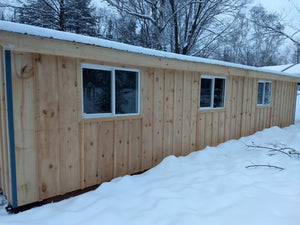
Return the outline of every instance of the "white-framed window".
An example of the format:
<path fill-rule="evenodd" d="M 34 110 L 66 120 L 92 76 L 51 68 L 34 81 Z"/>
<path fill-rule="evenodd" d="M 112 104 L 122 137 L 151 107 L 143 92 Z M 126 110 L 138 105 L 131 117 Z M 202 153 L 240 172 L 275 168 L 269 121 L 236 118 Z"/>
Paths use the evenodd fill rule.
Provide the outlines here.
<path fill-rule="evenodd" d="M 257 101 L 257 105 L 269 105 L 271 104 L 272 92 L 272 82 L 270 81 L 259 81 L 258 84 L 258 90 Z"/>
<path fill-rule="evenodd" d="M 202 75 L 201 77 L 201 81 L 200 102 L 200 109 L 213 109 L 224 108 L 225 106 L 225 102 L 226 82 L 226 78 L 224 77 L 219 77 Z"/>
<path fill-rule="evenodd" d="M 135 115 L 139 115 L 140 111 L 140 71 L 138 70 L 104 66 L 91 64 L 82 64 L 81 68 L 82 76 L 82 100 L 83 116 L 84 118 L 103 117 L 118 116 Z"/>

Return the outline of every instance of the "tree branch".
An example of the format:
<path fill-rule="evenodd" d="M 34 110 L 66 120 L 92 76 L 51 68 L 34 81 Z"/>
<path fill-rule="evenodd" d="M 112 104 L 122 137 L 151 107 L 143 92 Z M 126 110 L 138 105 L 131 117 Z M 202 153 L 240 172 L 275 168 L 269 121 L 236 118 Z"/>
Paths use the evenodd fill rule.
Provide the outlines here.
<path fill-rule="evenodd" d="M 261 167 L 265 167 L 277 169 L 281 171 L 285 169 L 284 168 L 272 165 L 266 164 L 263 164 L 259 165 L 249 165 L 244 168 L 252 168 Z"/>

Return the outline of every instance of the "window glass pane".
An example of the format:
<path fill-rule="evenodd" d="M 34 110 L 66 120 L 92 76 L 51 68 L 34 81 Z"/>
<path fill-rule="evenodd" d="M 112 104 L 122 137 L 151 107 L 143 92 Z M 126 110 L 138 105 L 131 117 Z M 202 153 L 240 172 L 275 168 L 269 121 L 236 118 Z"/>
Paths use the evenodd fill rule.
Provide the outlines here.
<path fill-rule="evenodd" d="M 263 104 L 263 95 L 264 87 L 264 83 L 258 83 L 258 91 L 257 104 Z"/>
<path fill-rule="evenodd" d="M 265 105 L 269 105 L 271 102 L 271 97 L 272 87 L 272 83 L 270 82 L 266 82 L 265 85 L 265 90 L 264 103 Z"/>
<path fill-rule="evenodd" d="M 112 113 L 111 100 L 111 71 L 109 71 L 94 69 L 82 68 L 83 76 L 83 104 L 84 110 L 83 108 L 84 113 L 88 114 L 105 113 Z"/>
<path fill-rule="evenodd" d="M 212 99 L 211 93 L 212 83 L 212 79 L 205 78 L 201 78 L 201 86 L 200 103 L 200 107 L 211 107 L 211 97 Z"/>
<path fill-rule="evenodd" d="M 215 79 L 214 96 L 214 108 L 224 107 L 225 93 L 225 79 L 221 78 L 217 78 Z"/>
<path fill-rule="evenodd" d="M 138 113 L 138 73 L 133 71 L 129 71 L 117 70 L 115 72 L 115 92 L 116 102 L 115 100 L 116 108 L 116 113 L 119 114 L 123 114 Z"/>

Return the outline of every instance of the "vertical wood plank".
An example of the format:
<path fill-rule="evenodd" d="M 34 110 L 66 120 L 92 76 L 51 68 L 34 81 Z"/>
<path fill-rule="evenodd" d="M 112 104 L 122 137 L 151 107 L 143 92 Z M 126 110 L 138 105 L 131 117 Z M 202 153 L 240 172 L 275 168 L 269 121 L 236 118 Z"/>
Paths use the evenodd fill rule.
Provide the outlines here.
<path fill-rule="evenodd" d="M 262 108 L 262 130 L 266 128 L 267 126 L 267 108 Z"/>
<path fill-rule="evenodd" d="M 196 147 L 196 142 L 197 124 L 197 114 L 199 110 L 200 104 L 200 89 L 199 82 L 200 74 L 194 73 L 193 72 L 192 83 L 192 87 L 191 112 L 191 126 L 190 145 L 190 152 L 197 150 Z"/>
<path fill-rule="evenodd" d="M 273 112 L 274 116 L 273 123 L 274 126 L 281 126 L 279 125 L 280 119 L 279 121 L 280 115 L 281 99 L 281 82 L 277 81 L 273 82 L 272 81 L 272 86 L 274 82 L 275 84 L 275 95 L 276 96 L 272 97 L 273 105 Z"/>
<path fill-rule="evenodd" d="M 264 125 L 265 122 L 264 117 L 265 119 L 264 112 L 265 111 L 264 108 L 262 108 L 260 109 L 259 120 L 259 130 L 263 130 L 265 127 L 265 123 Z"/>
<path fill-rule="evenodd" d="M 36 144 L 38 150 L 38 159 L 39 163 L 38 172 L 40 195 L 40 199 L 45 199 L 51 196 L 57 195 L 61 193 L 60 188 L 60 168 L 59 159 L 60 155 L 59 150 L 59 139 L 60 135 L 59 130 L 59 105 L 57 68 L 56 57 L 52 56 L 36 54 L 34 58 L 35 77 L 36 79 L 34 90 L 35 90 L 36 132 L 37 137 L 36 139 L 37 143 Z"/>
<path fill-rule="evenodd" d="M 231 93 L 235 93 L 233 91 L 233 85 L 235 82 L 232 76 L 231 76 L 227 78 L 226 83 L 226 93 L 225 112 L 225 128 L 226 128 L 224 132 L 224 141 L 226 141 L 230 139 L 231 138 L 232 128 L 231 123 L 232 125 L 232 115 L 233 111 L 232 110 L 232 106 L 234 103 L 235 99 L 232 99 L 236 97 Z"/>
<path fill-rule="evenodd" d="M 201 110 L 198 114 L 197 131 L 197 149 L 204 149 L 205 147 L 205 136 L 206 126 L 205 128 L 206 122 L 205 117 L 205 113 L 201 113 Z"/>
<path fill-rule="evenodd" d="M 212 118 L 212 125 L 211 127 L 212 131 L 211 129 L 212 136 L 211 141 L 211 145 L 216 146 L 218 143 L 218 139 L 219 129 L 218 125 L 219 121 L 219 113 L 217 112 L 212 112 L 211 115 L 212 115 L 211 120 Z"/>
<path fill-rule="evenodd" d="M 230 139 L 235 139 L 236 137 L 236 126 L 238 126 L 237 123 L 237 110 L 238 98 L 239 92 L 238 94 L 239 78 L 237 77 L 232 77 L 232 93 L 231 97 L 232 101 L 231 105 L 231 109 L 230 131 Z"/>
<path fill-rule="evenodd" d="M 164 97 L 164 118 L 163 116 L 164 124 L 163 128 L 164 130 L 164 142 L 163 140 L 164 146 L 164 157 L 174 154 L 173 149 L 173 135 L 174 137 L 173 131 L 174 117 L 173 119 L 174 111 L 174 72 L 170 70 L 166 70 L 165 72 L 165 76 Z"/>
<path fill-rule="evenodd" d="M 284 82 L 282 81 L 280 81 L 279 86 L 280 86 L 279 89 L 280 93 L 279 91 L 279 105 L 280 103 L 278 110 L 278 125 L 279 127 L 283 127 L 283 112 L 284 108 L 283 110 L 284 104 Z"/>
<path fill-rule="evenodd" d="M 164 74 L 163 70 L 155 69 L 154 74 L 154 94 L 153 115 L 154 113 L 153 120 L 153 165 L 157 165 L 163 158 L 163 139 L 164 131 L 163 127 L 164 117 L 164 83 L 165 83 L 164 79 Z"/>
<path fill-rule="evenodd" d="M 293 89 L 294 91 L 293 85 L 290 81 L 289 84 L 289 88 L 288 86 L 289 92 L 289 99 L 288 106 L 289 110 L 288 121 L 288 125 L 294 124 L 293 123 L 293 114 L 294 116 L 293 110 L 294 110 L 292 106 L 293 106 Z"/>
<path fill-rule="evenodd" d="M 261 130 L 260 125 L 260 110 L 261 112 L 260 108 L 257 108 L 256 115 L 256 131 L 260 131 Z"/>
<path fill-rule="evenodd" d="M 84 125 L 84 187 L 88 187 L 97 184 L 98 176 L 98 165 L 97 161 L 98 157 L 98 140 L 97 142 L 98 134 L 97 136 L 98 130 L 98 126 L 97 122 L 85 122 Z"/>
<path fill-rule="evenodd" d="M 275 122 L 275 113 L 274 109 L 276 108 L 276 99 L 275 101 L 276 97 L 276 81 L 272 81 L 272 85 L 271 100 L 271 111 L 270 126 L 274 126 Z"/>
<path fill-rule="evenodd" d="M 267 127 L 270 128 L 271 126 L 271 109 L 269 106 L 267 109 Z"/>
<path fill-rule="evenodd" d="M 99 129 L 98 138 L 98 167 L 99 183 L 101 182 L 105 182 L 110 180 L 113 179 L 114 175 L 114 148 L 115 150 L 114 143 L 114 122 L 112 121 L 104 121 L 100 123 L 99 122 L 98 131 Z"/>
<path fill-rule="evenodd" d="M 241 136 L 245 136 L 247 131 L 246 132 L 247 128 L 247 106 L 248 98 L 247 94 L 248 90 L 249 79 L 247 77 L 243 79 L 245 84 L 242 90 L 243 92 L 242 104 L 241 121 Z"/>
<path fill-rule="evenodd" d="M 84 136 L 85 138 L 84 131 L 84 120 L 82 120 L 82 77 L 81 66 L 82 60 L 77 58 L 75 60 L 74 58 L 76 65 L 76 71 L 77 83 L 75 84 L 76 88 L 76 98 L 77 100 L 76 105 L 76 109 L 78 117 L 78 137 L 80 164 L 80 174 L 79 172 L 80 180 L 80 187 L 83 189 L 85 186 L 84 178 L 85 170 L 84 172 L 85 164 L 84 157 L 85 153 L 84 146 Z"/>
<path fill-rule="evenodd" d="M 130 120 L 131 133 L 130 140 L 129 159 L 129 173 L 131 174 L 136 173 L 141 171 L 141 128 L 142 122 L 141 124 L 141 119 L 132 119 L 134 120 Z"/>
<path fill-rule="evenodd" d="M 280 127 L 284 127 L 285 125 L 285 112 L 286 108 L 285 110 L 286 104 L 285 98 L 286 92 L 286 82 L 282 82 L 281 98 L 281 102 L 280 115 Z"/>
<path fill-rule="evenodd" d="M 242 107 L 242 112 L 241 131 L 241 136 L 246 136 L 250 134 L 250 130 L 251 124 L 250 125 L 251 119 L 251 101 L 253 85 L 253 79 L 251 78 L 245 77 L 244 80 L 243 96 Z"/>
<path fill-rule="evenodd" d="M 281 94 L 280 89 L 281 91 L 280 83 L 279 81 L 275 81 L 273 82 L 272 83 L 272 117 L 272 125 L 275 126 L 279 126 L 280 109 L 281 101 Z"/>
<path fill-rule="evenodd" d="M 209 112 L 211 113 L 206 113 L 205 116 L 205 146 L 212 146 L 212 138 L 213 134 L 212 131 L 213 133 L 212 127 L 213 129 L 213 113 Z"/>
<path fill-rule="evenodd" d="M 293 122 L 293 117 L 294 113 L 293 112 L 294 110 L 292 106 L 293 106 L 293 99 L 294 101 L 293 94 L 294 96 L 293 89 L 294 91 L 293 85 L 290 81 L 288 86 L 289 92 L 289 98 L 288 107 L 289 111 L 288 120 L 288 124 L 287 124 L 288 126 L 292 124 Z"/>
<path fill-rule="evenodd" d="M 249 78 L 249 84 L 246 84 L 250 87 L 248 87 L 247 98 L 248 99 L 247 104 L 247 108 L 246 125 L 246 136 L 250 135 L 252 132 L 251 133 L 252 127 L 252 120 L 251 122 L 252 116 L 252 110 L 253 92 L 253 88 L 255 88 L 255 83 L 253 78 Z"/>
<path fill-rule="evenodd" d="M 243 97 L 244 81 L 244 77 L 239 77 L 237 93 L 237 103 L 236 120 L 235 136 L 234 138 L 236 139 L 240 137 L 241 137 L 242 134 L 241 130 L 242 120 L 242 115 Z"/>
<path fill-rule="evenodd" d="M 292 105 L 293 115 L 291 119 L 291 124 L 294 124 L 295 122 L 295 112 L 296 106 L 297 90 L 297 84 L 295 83 L 294 82 L 293 87 L 292 96 L 293 94 L 292 99 Z"/>
<path fill-rule="evenodd" d="M 35 109 L 34 92 L 34 75 L 32 58 L 32 54 L 20 53 L 14 53 L 12 56 L 12 73 L 14 114 L 15 149 L 16 153 L 16 168 L 17 182 L 18 204 L 22 205 L 36 201 L 38 198 L 38 186 L 39 186 L 37 178 L 37 155 L 35 143 L 35 115 L 33 109 Z"/>
<path fill-rule="evenodd" d="M 290 108 L 290 99 L 291 101 L 290 93 L 290 89 L 289 82 L 286 82 L 286 95 L 285 108 L 286 106 L 285 111 L 285 126 L 288 126 L 289 125 L 290 113 L 291 109 Z"/>
<path fill-rule="evenodd" d="M 187 155 L 190 151 L 190 140 L 191 122 L 190 124 L 191 118 L 191 111 L 190 113 L 191 108 L 192 82 L 192 76 L 190 72 L 184 72 L 184 80 L 183 99 L 183 120 L 182 139 L 182 153 L 183 155 Z"/>
<path fill-rule="evenodd" d="M 258 107 L 257 108 L 255 114 L 255 119 L 256 117 L 255 122 L 255 130 L 258 131 L 260 130 L 259 125 L 259 121 L 260 123 L 259 118 L 259 111 L 260 111 Z"/>
<path fill-rule="evenodd" d="M 129 148 L 128 150 L 129 144 L 129 138 L 128 134 L 129 134 L 128 124 L 128 120 L 117 120 L 113 123 L 115 123 L 115 137 L 116 135 L 115 142 L 115 170 L 115 174 L 114 172 L 115 177 L 123 176 L 124 175 L 128 174 L 128 170 L 129 166 L 128 164 L 129 156 Z"/>
<path fill-rule="evenodd" d="M 151 168 L 153 164 L 152 162 L 153 152 L 153 108 L 154 102 L 153 97 L 154 75 L 154 71 L 153 69 L 150 69 L 146 70 L 142 70 L 141 77 L 141 106 L 143 118 L 142 135 L 143 133 L 142 144 L 142 170 L 145 170 Z"/>
<path fill-rule="evenodd" d="M 253 79 L 253 86 L 251 91 L 252 91 L 251 109 L 251 116 L 250 120 L 251 120 L 250 134 L 254 134 L 256 130 L 256 112 L 257 102 L 258 86 L 258 81 L 257 79 Z"/>
<path fill-rule="evenodd" d="M 61 194 L 69 192 L 80 189 L 80 159 L 79 134 L 78 118 L 77 103 L 77 98 L 76 94 L 77 88 L 77 76 L 76 69 L 77 71 L 76 61 L 71 58 L 57 57 L 58 71 L 58 76 L 59 98 L 59 110 L 60 114 L 59 118 L 60 142 L 60 172 Z"/>
<path fill-rule="evenodd" d="M 174 142 L 175 155 L 178 156 L 182 155 L 182 141 L 183 113 L 183 95 L 184 73 L 181 71 L 175 71 L 175 86 L 174 113 Z"/>
<path fill-rule="evenodd" d="M 219 116 L 218 127 L 218 144 L 221 143 L 225 142 L 225 133 L 224 135 L 225 131 L 225 112 L 219 112 L 218 115 L 219 113 L 218 118 Z"/>
<path fill-rule="evenodd" d="M 84 136 L 84 122 L 82 119 L 79 123 L 79 134 L 78 141 L 79 139 L 80 156 L 80 185 L 81 189 L 85 188 L 85 154 L 85 150 L 84 145 L 85 147 Z"/>

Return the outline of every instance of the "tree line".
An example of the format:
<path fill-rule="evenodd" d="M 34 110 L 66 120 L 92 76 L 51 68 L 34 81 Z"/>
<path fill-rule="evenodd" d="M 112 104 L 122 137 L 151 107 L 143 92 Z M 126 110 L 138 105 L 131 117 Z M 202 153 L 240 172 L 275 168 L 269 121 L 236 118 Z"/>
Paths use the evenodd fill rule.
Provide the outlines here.
<path fill-rule="evenodd" d="M 107 4 L 101 7 L 93 5 L 91 0 L 79 0 L 75 1 L 69 0 L 17 0 L 18 4 L 0 4 L 1 19 L 9 20 L 21 23 L 103 38 L 120 42 L 181 54 L 215 59 L 254 66 L 266 66 L 296 62 L 297 58 L 295 48 L 284 48 L 284 43 L 287 38 L 293 41 L 299 52 L 299 41 L 292 35 L 286 34 L 280 15 L 269 12 L 260 5 L 249 7 L 250 0 L 102 0 Z M 13 15 L 7 16 L 4 12 L 5 8 L 13 9 Z"/>

